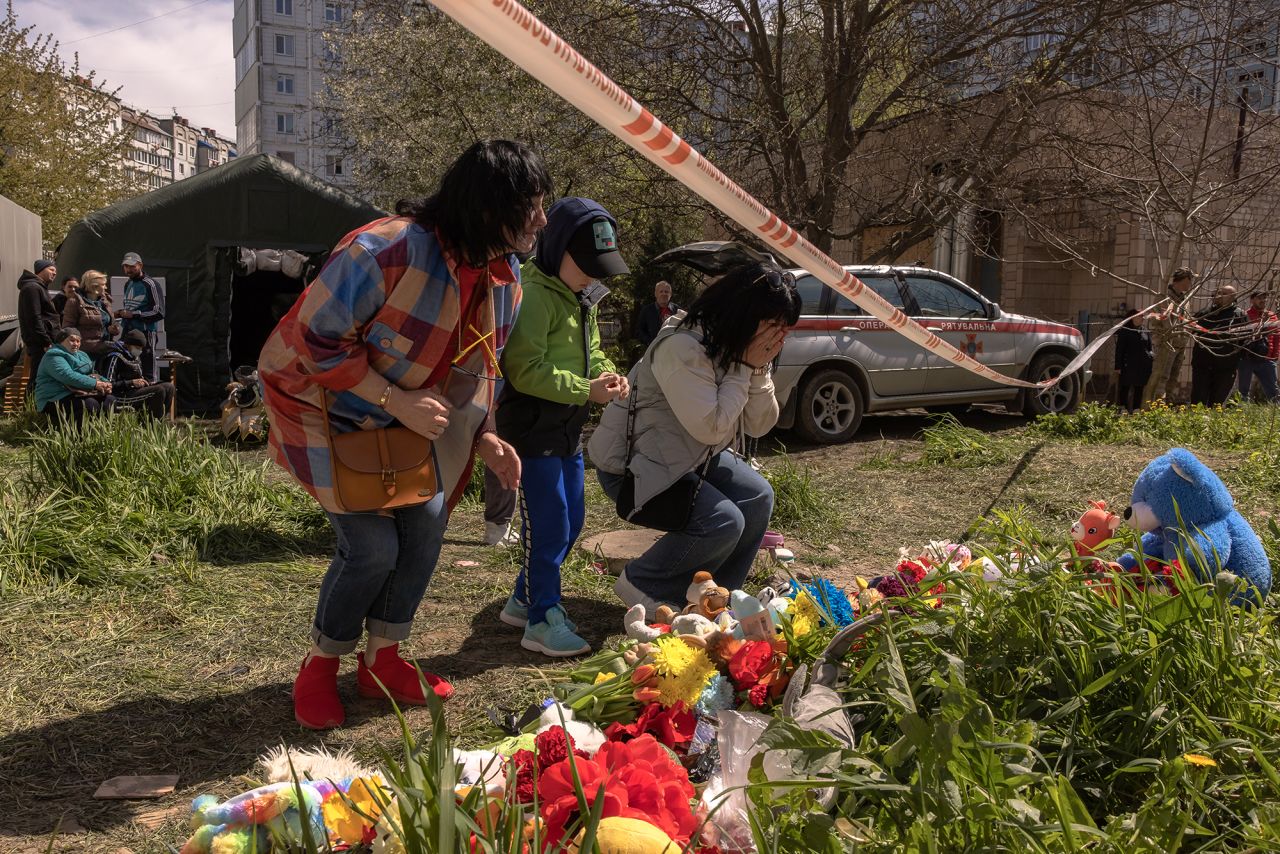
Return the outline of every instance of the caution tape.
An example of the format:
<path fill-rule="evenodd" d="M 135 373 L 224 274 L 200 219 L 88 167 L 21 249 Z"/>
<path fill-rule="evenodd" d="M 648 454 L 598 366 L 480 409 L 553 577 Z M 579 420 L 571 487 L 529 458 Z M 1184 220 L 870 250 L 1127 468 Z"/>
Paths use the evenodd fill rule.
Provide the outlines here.
<path fill-rule="evenodd" d="M 910 319 L 816 247 L 729 178 L 516 0 L 431 0 L 435 6 L 727 216 L 748 229 L 770 247 L 850 299 L 898 333 L 951 363 L 1000 385 L 1044 390 L 1084 366 L 1103 341 L 1117 330 L 1118 325 L 1081 352 L 1056 377 L 1037 383 L 1009 377 L 983 364 Z"/>

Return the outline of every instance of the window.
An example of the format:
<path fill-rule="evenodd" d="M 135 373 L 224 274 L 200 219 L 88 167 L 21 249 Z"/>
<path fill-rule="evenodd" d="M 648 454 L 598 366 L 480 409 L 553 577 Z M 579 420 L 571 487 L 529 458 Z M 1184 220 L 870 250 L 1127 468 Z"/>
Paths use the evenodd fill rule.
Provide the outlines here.
<path fill-rule="evenodd" d="M 969 318 L 986 318 L 985 305 L 976 297 L 947 282 L 936 279 L 917 276 L 907 277 L 907 285 L 919 307 L 921 316 L 928 317 Z"/>
<path fill-rule="evenodd" d="M 295 133 L 294 115 L 289 113 L 281 113 L 277 115 L 277 132 L 283 134 L 291 134 Z"/>
<path fill-rule="evenodd" d="M 333 2 L 326 2 L 324 10 L 324 18 L 326 22 L 339 23 L 343 22 L 343 9 L 340 3 Z"/>
<path fill-rule="evenodd" d="M 326 168 L 325 172 L 327 177 L 342 177 L 344 174 L 343 157 L 340 155 L 326 155 Z"/>
<path fill-rule="evenodd" d="M 802 300 L 801 315 L 815 315 L 822 314 L 821 303 L 826 286 L 818 279 L 812 275 L 804 274 L 796 278 L 796 288 Z"/>
<path fill-rule="evenodd" d="M 180 174 L 185 174 L 185 165 L 183 164 L 178 164 Z"/>
<path fill-rule="evenodd" d="M 875 293 L 900 310 L 904 308 L 904 303 L 896 279 L 891 276 L 858 276 L 860 280 Z M 844 316 L 869 316 L 870 312 L 852 302 L 845 296 L 838 292 L 833 314 Z"/>
<path fill-rule="evenodd" d="M 236 83 L 239 84 L 257 60 L 257 52 L 258 46 L 257 37 L 245 39 L 244 46 L 235 54 L 236 70 Z"/>
<path fill-rule="evenodd" d="M 275 54 L 282 56 L 294 56 L 294 37 L 290 35 L 277 34 L 275 37 Z"/>
<path fill-rule="evenodd" d="M 291 164 L 295 163 L 295 157 L 294 152 L 281 150 L 276 152 L 276 156 L 280 159 Z"/>
<path fill-rule="evenodd" d="M 280 94 L 292 95 L 294 92 L 294 76 L 289 74 L 279 74 L 276 80 L 276 91 Z"/>
<path fill-rule="evenodd" d="M 185 153 L 184 147 L 182 143 L 178 143 L 178 154 L 181 155 Z"/>
<path fill-rule="evenodd" d="M 275 0 L 275 8 L 276 14 L 280 15 L 293 16 L 293 4 L 292 0 Z"/>
<path fill-rule="evenodd" d="M 335 63 L 339 62 L 341 58 L 340 50 L 337 46 L 331 43 L 326 39 L 323 48 L 323 58 L 325 62 Z"/>

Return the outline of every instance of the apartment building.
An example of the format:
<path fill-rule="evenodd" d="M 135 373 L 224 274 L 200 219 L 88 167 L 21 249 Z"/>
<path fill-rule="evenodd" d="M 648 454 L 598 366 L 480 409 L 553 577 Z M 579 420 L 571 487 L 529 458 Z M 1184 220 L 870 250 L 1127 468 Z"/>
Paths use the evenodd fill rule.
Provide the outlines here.
<path fill-rule="evenodd" d="M 324 72 L 340 59 L 325 38 L 349 22 L 351 5 L 341 0 L 236 0 L 233 21 L 233 49 L 236 67 L 236 137 L 239 151 L 248 154 L 263 152 L 275 155 L 316 176 L 342 185 L 350 181 L 341 136 L 319 108 L 325 85 Z"/>

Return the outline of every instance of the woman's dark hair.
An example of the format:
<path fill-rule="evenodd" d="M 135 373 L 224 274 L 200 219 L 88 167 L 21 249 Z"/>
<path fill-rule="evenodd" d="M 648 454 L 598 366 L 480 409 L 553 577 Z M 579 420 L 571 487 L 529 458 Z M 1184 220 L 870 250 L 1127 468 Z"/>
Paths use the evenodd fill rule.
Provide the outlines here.
<path fill-rule="evenodd" d="M 81 334 L 77 327 L 64 327 L 55 332 L 53 337 L 54 343 L 61 344 L 71 337 L 81 338 Z"/>
<path fill-rule="evenodd" d="M 473 144 L 446 171 L 435 194 L 418 200 L 401 200 L 396 207 L 397 215 L 414 217 L 425 228 L 435 228 L 468 265 L 483 266 L 495 257 L 508 251 L 510 236 L 525 230 L 535 197 L 553 192 L 552 181 L 540 155 L 522 143 L 506 140 L 482 140 Z"/>
<path fill-rule="evenodd" d="M 703 343 L 707 356 L 727 370 L 733 363 L 742 361 L 745 352 L 762 321 L 779 320 L 792 327 L 800 317 L 801 303 L 793 277 L 771 264 L 752 262 L 733 268 L 699 295 L 690 306 L 682 323 L 687 326 L 700 326 L 703 332 Z"/>

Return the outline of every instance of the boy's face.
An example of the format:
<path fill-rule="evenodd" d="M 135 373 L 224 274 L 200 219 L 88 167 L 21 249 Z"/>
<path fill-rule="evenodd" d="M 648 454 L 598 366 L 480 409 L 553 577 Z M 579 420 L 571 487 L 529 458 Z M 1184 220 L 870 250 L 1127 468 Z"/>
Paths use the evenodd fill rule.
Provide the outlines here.
<path fill-rule="evenodd" d="M 579 293 L 589 286 L 595 279 L 582 271 L 567 251 L 563 257 L 559 271 L 559 277 L 574 293 Z"/>

